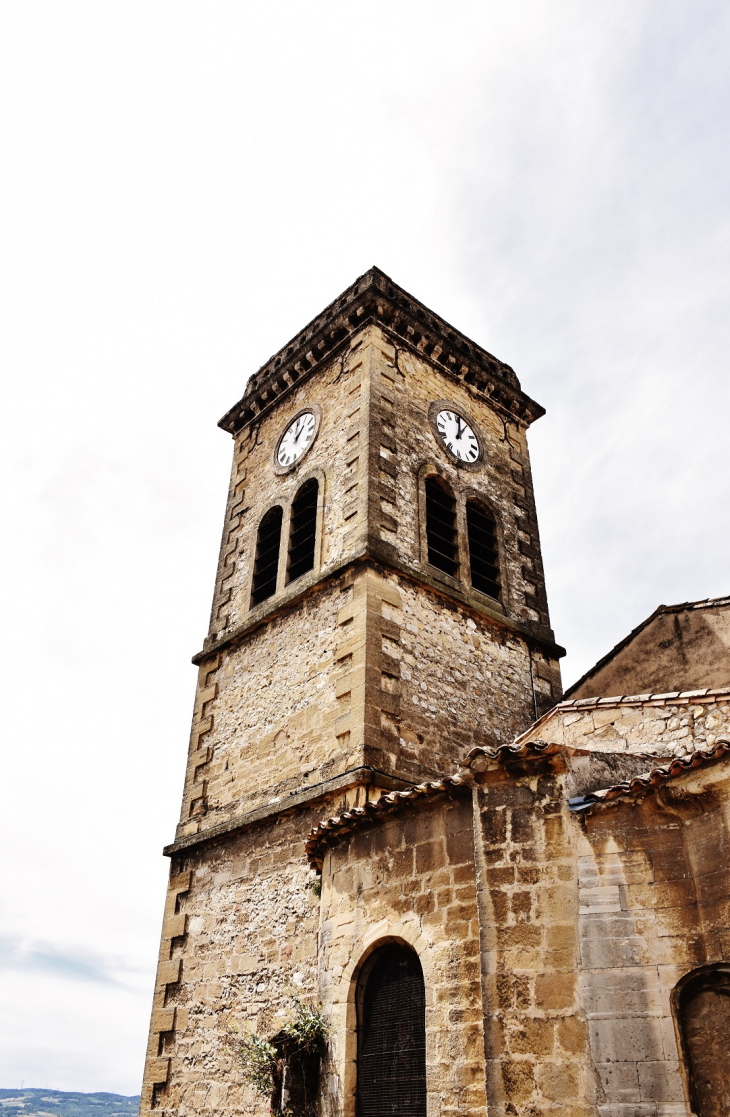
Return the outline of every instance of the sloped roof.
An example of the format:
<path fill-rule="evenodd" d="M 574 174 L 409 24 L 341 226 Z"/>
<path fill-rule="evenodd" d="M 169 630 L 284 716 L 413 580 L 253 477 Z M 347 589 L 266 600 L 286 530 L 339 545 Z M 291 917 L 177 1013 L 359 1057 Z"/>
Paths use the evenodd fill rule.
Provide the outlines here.
<path fill-rule="evenodd" d="M 666 764 L 658 766 L 647 773 L 582 796 L 575 797 L 569 800 L 568 805 L 570 810 L 575 813 L 582 813 L 604 804 L 627 798 L 636 799 L 652 793 L 672 780 L 689 772 L 723 759 L 730 753 L 730 740 L 719 740 L 712 749 L 698 750 L 685 758 L 675 758 Z"/>
<path fill-rule="evenodd" d="M 461 762 L 461 767 L 476 772 L 484 770 L 479 760 L 506 766 L 515 761 L 527 761 L 555 755 L 570 756 L 606 755 L 589 748 L 542 740 L 534 735 L 552 718 L 570 711 L 586 711 L 591 709 L 624 706 L 690 705 L 702 700 L 711 702 L 730 699 L 730 687 L 698 690 L 565 701 L 555 706 L 512 742 L 491 748 L 480 746 L 471 749 Z M 361 807 L 355 807 L 324 820 L 311 830 L 305 848 L 310 867 L 320 871 L 326 850 L 357 830 L 379 822 L 409 805 L 450 793 L 467 786 L 467 777 L 457 773 L 437 781 L 426 782 L 401 791 L 392 791 Z M 674 758 L 630 779 L 569 800 L 568 808 L 576 814 L 624 798 L 638 798 L 650 793 L 676 777 L 730 755 L 730 740 L 721 737 L 712 748 L 697 750 L 685 758 Z M 643 758 L 649 765 L 654 758 L 648 753 Z M 632 754 L 616 753 L 624 759 Z M 642 754 L 634 754 L 639 761 Z"/>
<path fill-rule="evenodd" d="M 376 800 L 324 820 L 311 830 L 305 850 L 311 867 L 321 871 L 325 851 L 353 832 L 385 818 L 413 802 L 442 795 L 464 787 L 465 781 L 459 774 L 436 781 L 423 783 L 402 791 L 395 791 L 385 794 Z"/>
<path fill-rule="evenodd" d="M 306 843 L 305 850 L 311 869 L 321 871 L 326 851 L 353 833 L 395 815 L 405 807 L 468 787 L 465 777 L 456 774 L 439 780 L 420 784 L 402 791 L 395 791 L 385 794 L 376 800 L 325 819 L 312 829 Z M 584 813 L 598 807 L 624 799 L 638 799 L 652 793 L 673 779 L 730 756 L 730 739 L 720 739 L 709 749 L 697 750 L 688 757 L 672 759 L 630 779 L 568 800 L 568 808 L 573 813 Z M 481 759 L 503 765 L 515 760 L 530 760 L 552 755 L 575 756 L 591 755 L 592 750 L 537 740 L 518 740 L 492 749 L 480 746 L 471 750 L 460 764 L 467 769 L 481 770 L 477 762 Z"/>
<path fill-rule="evenodd" d="M 596 697 L 562 701 L 545 713 L 524 732 L 516 738 L 514 744 L 500 747 L 509 749 L 530 741 L 552 719 L 570 712 L 585 712 L 589 710 L 624 706 L 635 707 L 644 707 L 674 705 L 690 705 L 700 702 L 716 702 L 730 700 L 730 687 L 696 689 L 685 691 L 672 691 L 654 694 L 622 695 L 606 697 Z"/>
<path fill-rule="evenodd" d="M 659 616 L 713 608 L 726 607 L 730 606 L 730 596 L 724 596 L 689 602 L 680 603 L 673 605 L 659 605 L 652 614 L 632 630 L 605 655 L 600 659 L 582 676 L 564 692 L 567 698 L 595 674 L 610 662 Z"/>

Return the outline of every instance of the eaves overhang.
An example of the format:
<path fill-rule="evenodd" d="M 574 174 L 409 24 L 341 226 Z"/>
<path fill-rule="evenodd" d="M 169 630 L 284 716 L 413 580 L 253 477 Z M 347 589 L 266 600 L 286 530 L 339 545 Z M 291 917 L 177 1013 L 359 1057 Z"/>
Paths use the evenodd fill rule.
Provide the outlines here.
<path fill-rule="evenodd" d="M 730 753 L 730 740 L 718 740 L 714 746 L 708 749 L 698 750 L 686 757 L 673 759 L 669 763 L 658 766 L 647 773 L 582 796 L 573 797 L 568 802 L 569 811 L 578 814 L 589 812 L 594 808 L 624 800 L 639 800 L 655 792 L 670 782 L 678 778 L 727 758 Z"/>
<path fill-rule="evenodd" d="M 440 780 L 423 783 L 401 791 L 397 790 L 383 795 L 378 799 L 325 819 L 312 829 L 306 843 L 305 850 L 311 868 L 320 872 L 327 851 L 357 831 L 382 822 L 388 818 L 401 813 L 403 809 L 427 799 L 456 794 L 466 789 L 466 780 L 458 774 Z"/>
<path fill-rule="evenodd" d="M 464 383 L 492 405 L 503 417 L 527 426 L 545 413 L 545 409 L 523 392 L 514 370 L 460 332 L 397 285 L 377 267 L 373 267 L 356 281 L 269 360 L 249 379 L 243 397 L 220 419 L 218 426 L 234 435 L 248 425 L 258 423 L 276 403 L 299 386 L 326 361 L 343 351 L 347 340 L 369 323 L 379 324 L 397 345 L 410 349 L 456 380 Z"/>
<path fill-rule="evenodd" d="M 473 747 L 460 763 L 462 767 L 478 772 L 484 771 L 487 767 L 504 766 L 521 761 L 536 760 L 546 756 L 563 755 L 581 755 L 588 754 L 589 750 L 540 740 L 532 740 L 521 743 L 519 737 L 516 741 L 491 748 L 480 746 Z"/>

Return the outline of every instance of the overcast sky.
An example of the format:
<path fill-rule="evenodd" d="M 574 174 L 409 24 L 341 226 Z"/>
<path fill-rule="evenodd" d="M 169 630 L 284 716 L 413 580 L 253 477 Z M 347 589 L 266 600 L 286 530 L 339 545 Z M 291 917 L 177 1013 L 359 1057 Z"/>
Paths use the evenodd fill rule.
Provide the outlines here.
<path fill-rule="evenodd" d="M 215 425 L 262 362 L 372 264 L 517 370 L 526 391 L 548 408 L 530 440 L 552 620 L 569 683 L 658 605 L 730 592 L 727 470 L 730 8 L 717 0 L 446 0 L 206 2 L 140 0 L 3 0 L 0 4 L 0 214 L 3 536 L 3 886 L 0 895 L 0 1085 L 139 1092 L 167 868 L 160 847 L 174 836 L 195 682 L 190 659 L 206 634 L 232 443 Z"/>

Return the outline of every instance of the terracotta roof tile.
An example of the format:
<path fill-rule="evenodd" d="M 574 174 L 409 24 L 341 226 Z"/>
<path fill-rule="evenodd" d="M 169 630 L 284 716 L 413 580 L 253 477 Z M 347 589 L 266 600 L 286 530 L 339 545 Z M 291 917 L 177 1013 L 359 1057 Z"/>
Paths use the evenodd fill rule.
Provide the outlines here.
<path fill-rule="evenodd" d="M 554 755 L 590 755 L 592 750 L 530 738 L 537 728 L 559 712 L 579 711 L 599 706 L 687 704 L 698 699 L 714 701 L 730 697 L 730 687 L 674 693 L 657 695 L 649 694 L 562 702 L 544 715 L 513 742 L 493 748 L 474 747 L 461 762 L 461 767 L 479 769 L 473 762 L 480 759 L 499 764 Z M 465 785 L 465 778 L 456 774 L 434 781 L 420 784 L 402 791 L 392 791 L 361 807 L 355 807 L 324 820 L 311 830 L 305 848 L 311 867 L 320 871 L 326 850 L 353 832 L 385 818 L 387 814 L 413 802 L 447 793 Z M 730 753 L 730 740 L 719 740 L 713 749 L 697 751 L 687 758 L 675 759 L 643 775 L 570 801 L 570 809 L 579 812 L 610 801 L 647 794 L 679 775 L 717 760 Z"/>
<path fill-rule="evenodd" d="M 730 753 L 730 740 L 722 739 L 709 749 L 696 751 L 686 758 L 674 758 L 666 764 L 659 766 L 644 774 L 582 796 L 575 797 L 569 800 L 569 809 L 575 813 L 582 813 L 604 804 L 622 799 L 642 797 L 655 791 L 670 781 L 691 771 L 722 759 Z"/>
<path fill-rule="evenodd" d="M 481 758 L 487 761 L 503 764 L 512 760 L 520 760 L 561 753 L 566 753 L 570 755 L 581 754 L 587 754 L 589 750 L 537 740 L 520 743 L 519 738 L 517 741 L 490 749 L 479 745 L 471 750 L 460 763 L 462 767 L 473 767 L 472 761 Z"/>
<path fill-rule="evenodd" d="M 377 800 L 326 819 L 313 828 L 306 843 L 305 850 L 311 867 L 321 871 L 324 854 L 327 849 L 351 833 L 375 821 L 379 821 L 390 812 L 396 811 L 410 802 L 447 793 L 453 789 L 465 786 L 465 781 L 459 774 L 436 781 L 420 784 L 402 791 L 393 791 L 383 795 Z"/>

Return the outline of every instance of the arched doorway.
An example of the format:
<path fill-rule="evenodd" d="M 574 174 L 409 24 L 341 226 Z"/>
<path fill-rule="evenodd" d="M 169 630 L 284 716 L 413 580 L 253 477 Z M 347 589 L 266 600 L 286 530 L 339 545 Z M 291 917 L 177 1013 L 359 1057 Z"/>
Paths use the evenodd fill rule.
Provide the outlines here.
<path fill-rule="evenodd" d="M 730 1110 L 730 1078 L 727 1065 L 727 1045 L 730 1032 L 730 965 L 721 964 L 703 968 L 686 977 L 679 985 L 675 994 L 686 1062 L 693 1095 L 693 1108 L 699 1117 L 726 1117 Z"/>
<path fill-rule="evenodd" d="M 358 1117 L 426 1117 L 426 1070 L 425 989 L 422 969 L 416 953 L 402 945 L 388 945 L 376 951 L 364 965 L 358 984 L 358 1077 L 357 1081 Z"/>

